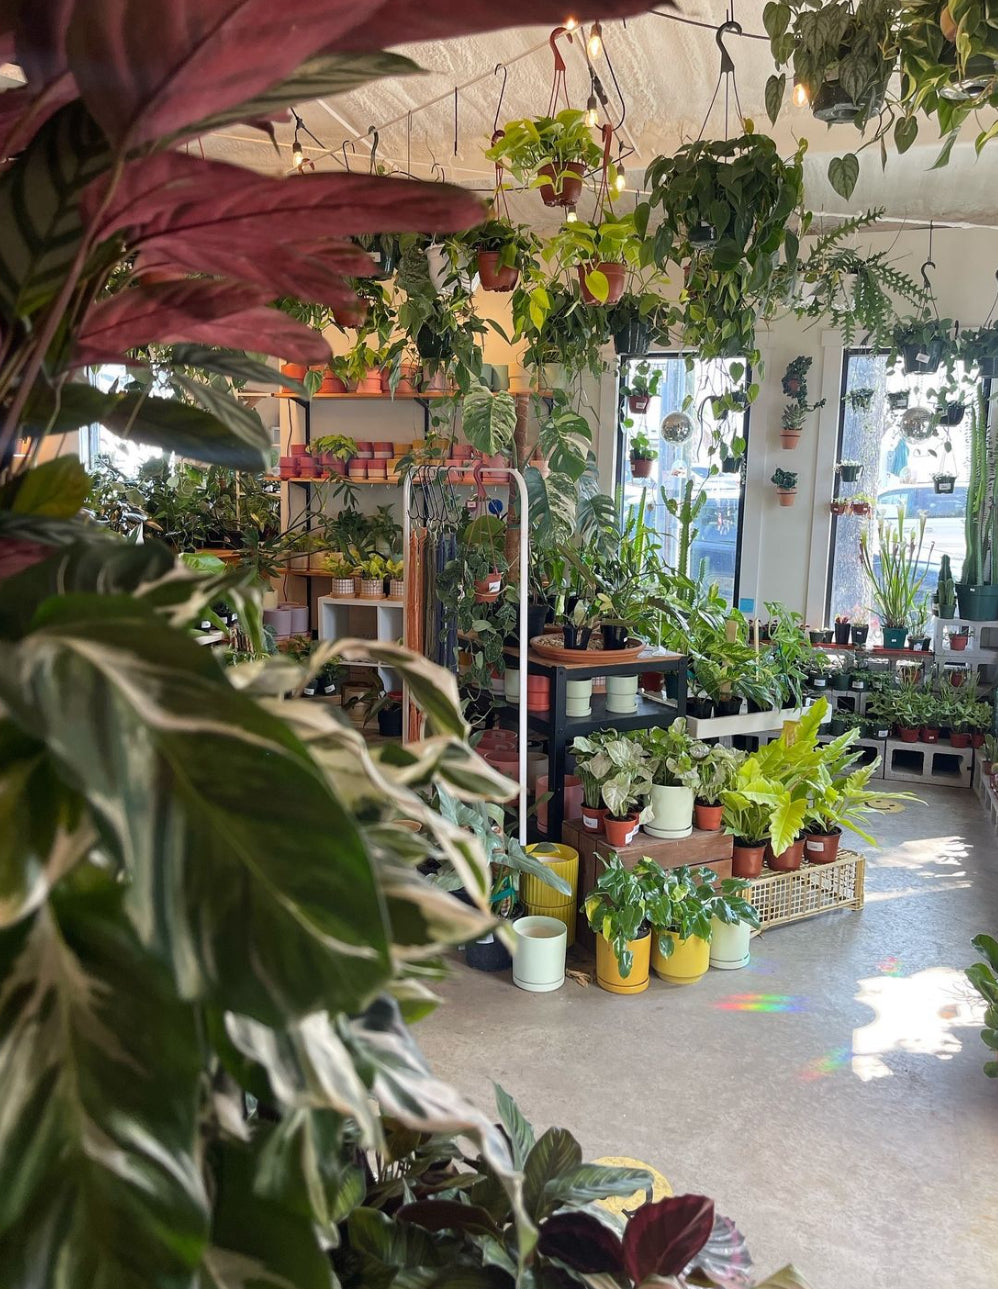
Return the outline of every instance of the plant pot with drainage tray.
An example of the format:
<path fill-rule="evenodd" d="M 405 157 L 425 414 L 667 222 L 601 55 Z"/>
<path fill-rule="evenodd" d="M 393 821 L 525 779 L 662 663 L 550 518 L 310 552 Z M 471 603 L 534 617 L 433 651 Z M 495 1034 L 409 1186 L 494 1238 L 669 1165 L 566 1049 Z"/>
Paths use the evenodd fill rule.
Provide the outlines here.
<path fill-rule="evenodd" d="M 639 862 L 649 889 L 647 913 L 653 929 L 651 968 L 661 977 L 672 984 L 689 985 L 700 980 L 709 967 L 713 918 L 729 926 L 744 922 L 751 928 L 760 925 L 757 911 L 742 897 L 749 884 L 745 879 L 724 878 L 717 884 L 716 875 L 708 868 L 683 866 L 665 870 L 647 859 Z"/>
<path fill-rule="evenodd" d="M 651 945 L 651 928 L 647 918 L 648 889 L 642 861 L 633 869 L 627 870 L 616 855 L 610 855 L 593 888 L 584 897 L 583 908 L 589 927 L 596 934 L 597 984 L 611 993 L 628 994 L 643 992 L 649 985 Z"/>

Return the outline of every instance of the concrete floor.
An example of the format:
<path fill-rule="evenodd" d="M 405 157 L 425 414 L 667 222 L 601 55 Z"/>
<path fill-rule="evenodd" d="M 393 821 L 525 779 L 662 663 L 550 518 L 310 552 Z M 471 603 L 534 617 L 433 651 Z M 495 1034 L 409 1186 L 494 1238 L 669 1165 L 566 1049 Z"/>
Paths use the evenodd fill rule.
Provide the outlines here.
<path fill-rule="evenodd" d="M 489 1111 L 492 1079 L 514 1094 L 535 1126 L 563 1125 L 580 1138 L 585 1158 L 631 1156 L 660 1168 L 675 1190 L 705 1193 L 742 1228 L 760 1274 L 792 1260 L 816 1289 L 998 1289 L 998 1208 L 995 1203 L 998 1151 L 998 1085 L 980 1072 L 986 1051 L 978 1036 L 980 1007 L 961 970 L 976 958 L 969 940 L 982 930 L 998 935 L 998 844 L 972 791 L 927 789 L 924 804 L 873 817 L 881 846 L 867 862 L 867 906 L 775 929 L 753 940 L 753 962 L 741 972 L 712 971 L 695 987 L 676 988 L 654 979 L 647 993 L 628 1000 L 570 982 L 548 995 L 528 995 L 512 986 L 509 972 L 494 977 L 459 966 L 439 990 L 446 1003 L 417 1030 L 434 1068 Z"/>

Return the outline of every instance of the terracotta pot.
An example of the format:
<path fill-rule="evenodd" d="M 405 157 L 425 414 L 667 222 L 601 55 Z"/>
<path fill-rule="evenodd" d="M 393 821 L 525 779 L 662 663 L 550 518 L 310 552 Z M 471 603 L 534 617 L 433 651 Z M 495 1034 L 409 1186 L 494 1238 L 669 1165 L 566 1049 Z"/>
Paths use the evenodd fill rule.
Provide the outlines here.
<path fill-rule="evenodd" d="M 949 741 L 951 746 L 955 748 L 968 748 L 971 744 L 971 736 L 969 732 L 959 732 L 951 731 Z"/>
<path fill-rule="evenodd" d="M 343 477 L 345 477 L 347 472 L 347 461 L 330 454 L 323 453 L 323 463 L 327 470 L 333 474 Z"/>
<path fill-rule="evenodd" d="M 355 302 L 340 305 L 333 309 L 333 318 L 336 324 L 342 327 L 356 328 L 362 326 L 367 319 L 368 309 L 368 303 L 358 298 Z"/>
<path fill-rule="evenodd" d="M 927 743 L 933 744 L 939 742 L 940 732 L 938 728 L 935 728 L 923 726 L 921 729 L 921 741 Z"/>
<path fill-rule="evenodd" d="M 720 831 L 723 806 L 719 804 L 707 804 L 696 801 L 694 807 L 694 825 L 697 830 L 712 832 Z"/>
<path fill-rule="evenodd" d="M 970 734 L 971 744 L 975 749 L 983 746 L 985 738 L 985 733 L 977 731 Z"/>
<path fill-rule="evenodd" d="M 745 843 L 736 838 L 733 845 L 732 856 L 732 876 L 742 878 L 754 878 L 760 876 L 762 872 L 765 847 L 763 843 L 753 844 Z"/>
<path fill-rule="evenodd" d="M 906 743 L 915 743 L 919 741 L 920 729 L 900 726 L 896 729 L 899 740 Z"/>
<path fill-rule="evenodd" d="M 515 266 L 506 266 L 498 267 L 499 252 L 478 250 L 477 255 L 477 263 L 482 289 L 487 291 L 507 293 L 514 289 L 518 281 L 519 271 Z"/>
<path fill-rule="evenodd" d="M 965 650 L 969 642 L 969 633 L 950 633 L 949 640 L 950 649 L 954 651 L 960 652 Z"/>
<path fill-rule="evenodd" d="M 585 165 L 581 162 L 570 162 L 558 167 L 551 164 L 540 167 L 538 174 L 547 180 L 538 187 L 543 203 L 550 207 L 567 207 L 577 204 L 582 192 Z"/>
<path fill-rule="evenodd" d="M 367 459 L 373 457 L 373 443 L 369 441 L 358 441 L 356 445 L 356 454 L 359 459 Z"/>
<path fill-rule="evenodd" d="M 577 270 L 580 286 L 581 299 L 587 304 L 599 306 L 611 305 L 619 301 L 624 291 L 626 272 L 626 266 L 619 262 L 600 262 L 587 268 L 580 265 Z M 605 277 L 609 286 L 606 300 L 601 300 L 591 292 L 586 282 L 587 272 L 600 271 Z"/>
<path fill-rule="evenodd" d="M 381 371 L 375 368 L 368 371 L 365 375 L 359 382 L 357 388 L 357 393 L 368 394 L 376 394 L 380 395 L 382 393 L 381 382 Z"/>
<path fill-rule="evenodd" d="M 373 459 L 366 462 L 366 477 L 370 479 L 385 480 L 387 477 L 387 461 L 383 459 Z"/>
<path fill-rule="evenodd" d="M 293 380 L 299 381 L 303 381 L 308 370 L 306 365 L 294 362 L 286 362 L 281 364 L 280 370 L 282 374 Z"/>
<path fill-rule="evenodd" d="M 772 849 L 771 843 L 767 843 L 765 857 L 767 865 L 775 871 L 796 871 L 801 867 L 804 847 L 804 836 L 791 843 L 780 855 L 776 855 Z"/>
<path fill-rule="evenodd" d="M 581 816 L 584 830 L 596 834 L 603 834 L 605 818 L 607 812 L 605 807 L 590 807 L 583 803 L 581 810 Z"/>
<path fill-rule="evenodd" d="M 527 706 L 529 711 L 547 712 L 550 704 L 550 677 L 528 674 L 527 681 Z"/>
<path fill-rule="evenodd" d="M 646 458 L 638 458 L 631 455 L 630 462 L 631 473 L 633 478 L 647 478 L 651 476 L 653 464 L 653 460 Z"/>
<path fill-rule="evenodd" d="M 348 463 L 347 467 L 348 477 L 352 479 L 367 479 L 367 471 L 368 461 L 358 458 L 352 458 Z"/>
<path fill-rule="evenodd" d="M 583 791 L 581 781 L 578 776 L 566 775 L 563 781 L 563 819 L 574 820 L 580 818 L 583 802 Z M 538 831 L 546 836 L 548 829 L 548 802 L 543 802 L 537 805 L 536 818 Z M 536 783 L 536 796 L 541 799 L 548 791 L 548 774 L 539 774 Z"/>
<path fill-rule="evenodd" d="M 796 488 L 788 489 L 777 488 L 777 492 L 778 502 L 781 507 L 791 507 L 795 504 L 796 494 Z"/>
<path fill-rule="evenodd" d="M 953 670 L 948 673 L 950 683 L 952 687 L 961 687 L 966 679 L 967 672 L 960 670 Z"/>
<path fill-rule="evenodd" d="M 841 828 L 829 833 L 808 833 L 804 841 L 804 853 L 809 863 L 823 864 L 832 862 L 837 858 L 841 835 Z"/>
<path fill-rule="evenodd" d="M 309 454 L 309 445 L 305 443 L 292 443 L 290 449 L 291 458 L 300 458 Z"/>
<path fill-rule="evenodd" d="M 376 441 L 373 445 L 374 456 L 377 459 L 389 460 L 395 453 L 395 444 L 390 441 Z"/>
<path fill-rule="evenodd" d="M 502 589 L 502 577 L 497 571 L 493 570 L 486 579 L 475 579 L 475 603 L 493 603 L 498 599 Z"/>
<path fill-rule="evenodd" d="M 630 973 L 627 977 L 621 976 L 612 945 L 601 935 L 596 936 L 596 972 L 598 985 L 608 992 L 620 994 L 635 994 L 645 991 L 649 984 L 652 935 L 648 932 L 642 939 L 629 942 L 627 946 L 633 957 Z"/>
<path fill-rule="evenodd" d="M 346 385 L 344 381 L 331 372 L 327 371 L 317 392 L 320 395 L 342 394 L 346 392 Z"/>
<path fill-rule="evenodd" d="M 639 830 L 638 818 L 637 814 L 631 814 L 621 819 L 614 818 L 608 812 L 603 818 L 604 831 L 609 845 L 616 847 L 625 846 L 631 842 Z"/>
<path fill-rule="evenodd" d="M 685 985 L 697 983 L 709 969 L 710 941 L 693 935 L 682 940 L 676 932 L 668 931 L 665 934 L 674 944 L 673 953 L 666 958 L 659 949 L 659 936 L 653 934 L 652 939 L 651 967 L 659 977 L 674 984 Z"/>
<path fill-rule="evenodd" d="M 647 411 L 650 404 L 650 395 L 629 395 L 627 401 L 630 412 L 637 415 L 643 414 Z"/>
<path fill-rule="evenodd" d="M 852 514 L 859 516 L 868 516 L 871 512 L 871 508 L 870 503 L 854 501 L 851 504 Z"/>
<path fill-rule="evenodd" d="M 801 431 L 781 430 L 780 435 L 781 447 L 785 449 L 794 449 L 798 446 L 801 435 Z"/>

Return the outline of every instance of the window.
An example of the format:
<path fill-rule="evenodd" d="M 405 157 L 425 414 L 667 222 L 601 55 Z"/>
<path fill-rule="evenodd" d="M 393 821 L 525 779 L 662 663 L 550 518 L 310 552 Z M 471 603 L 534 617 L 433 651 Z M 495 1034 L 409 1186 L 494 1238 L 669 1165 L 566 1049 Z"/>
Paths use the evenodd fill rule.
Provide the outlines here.
<path fill-rule="evenodd" d="M 707 580 L 716 583 L 731 605 L 737 603 L 739 553 L 744 484 L 741 462 L 727 457 L 724 446 L 747 435 L 747 414 L 734 410 L 715 418 L 712 401 L 726 394 L 738 396 L 743 388 L 745 364 L 721 360 L 701 361 L 676 354 L 647 358 L 648 375 L 659 374 L 657 391 L 644 412 L 633 411 L 623 403 L 618 478 L 623 513 L 643 501 L 649 508 L 649 518 L 662 539 L 663 559 L 674 568 L 678 551 L 679 525 L 665 504 L 667 499 L 681 500 L 687 479 L 695 480 L 694 497 L 703 490 L 707 497 L 695 525 L 697 535 L 691 550 L 690 572 L 694 576 L 702 566 Z M 630 464 L 631 441 L 642 432 L 651 442 L 651 450 L 658 453 L 648 478 L 634 478 Z M 662 419 L 675 412 L 684 412 L 693 428 L 685 442 L 670 441 L 662 436 Z M 623 364 L 622 385 L 632 388 L 639 362 L 633 359 Z"/>
<path fill-rule="evenodd" d="M 859 534 L 867 527 L 876 568 L 876 520 L 896 518 L 902 507 L 911 532 L 921 515 L 926 521 L 921 563 L 927 573 L 923 589 L 926 600 L 932 596 L 941 555 L 948 554 L 957 578 L 964 556 L 964 515 L 968 478 L 968 431 L 970 411 L 979 387 L 958 362 L 952 384 L 945 386 L 945 373 L 906 375 L 900 367 L 889 370 L 885 353 L 846 351 L 839 437 L 839 461 L 857 461 L 863 465 L 859 481 L 843 482 L 837 474 L 834 493 L 839 503 L 870 500 L 870 516 L 847 513 L 834 516 L 827 620 L 871 609 L 870 589 L 859 558 Z M 929 431 L 929 437 L 908 437 L 902 432 L 905 414 L 915 411 Z M 937 492 L 932 476 L 940 472 L 955 476 L 952 492 Z M 964 410 L 958 424 L 945 424 L 957 418 L 961 404 Z M 865 391 L 871 391 L 867 407 Z"/>

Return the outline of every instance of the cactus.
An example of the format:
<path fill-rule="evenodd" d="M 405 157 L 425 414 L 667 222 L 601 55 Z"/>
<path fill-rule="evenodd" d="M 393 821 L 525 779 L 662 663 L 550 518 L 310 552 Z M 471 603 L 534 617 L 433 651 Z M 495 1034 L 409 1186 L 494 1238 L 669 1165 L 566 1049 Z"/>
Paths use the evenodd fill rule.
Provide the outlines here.
<path fill-rule="evenodd" d="M 702 490 L 694 500 L 693 489 L 696 481 L 692 478 L 688 478 L 684 486 L 682 499 L 666 498 L 664 487 L 661 491 L 662 499 L 670 515 L 677 520 L 679 527 L 679 543 L 674 572 L 685 578 L 689 578 L 689 562 L 692 545 L 699 532 L 692 527 L 706 501 L 706 493 Z"/>
<path fill-rule="evenodd" d="M 989 425 L 988 401 L 981 390 L 971 411 L 969 435 L 970 443 L 970 462 L 965 521 L 966 554 L 961 577 L 962 583 L 970 585 L 995 585 L 998 581 L 998 428 Z"/>
<path fill-rule="evenodd" d="M 956 600 L 955 584 L 952 575 L 949 555 L 943 554 L 940 559 L 940 566 L 937 585 L 937 602 L 941 611 L 955 608 Z"/>

